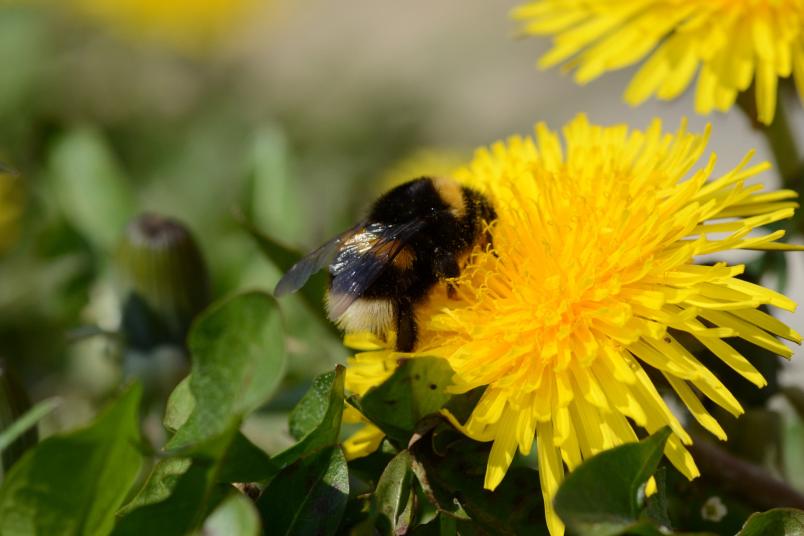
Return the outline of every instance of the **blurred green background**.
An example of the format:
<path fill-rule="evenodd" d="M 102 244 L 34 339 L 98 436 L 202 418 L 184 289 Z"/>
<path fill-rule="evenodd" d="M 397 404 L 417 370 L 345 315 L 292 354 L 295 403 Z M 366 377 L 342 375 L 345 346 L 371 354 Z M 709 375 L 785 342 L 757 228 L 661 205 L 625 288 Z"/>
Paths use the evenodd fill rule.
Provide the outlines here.
<path fill-rule="evenodd" d="M 692 115 L 692 97 L 631 109 L 619 97 L 632 72 L 625 70 L 582 88 L 557 72 L 538 72 L 533 64 L 548 42 L 518 40 L 507 12 L 516 2 L 412 1 L 234 1 L 74 0 L 67 2 L 12 2 L 0 9 L 0 160 L 11 169 L 0 182 L 0 355 L 14 369 L 33 400 L 59 395 L 63 403 L 44 422 L 45 433 L 71 428 L 88 420 L 128 377 L 144 379 L 153 410 L 145 425 L 154 443 L 160 443 L 162 400 L 187 369 L 186 359 L 176 344 L 125 344 L 123 312 L 133 286 L 116 257 L 128 221 L 145 211 L 175 218 L 189 228 L 207 265 L 211 299 L 245 288 L 271 289 L 281 273 L 264 255 L 242 222 L 303 251 L 347 227 L 388 183 L 416 173 L 443 172 L 470 158 L 473 149 L 514 133 L 528 134 L 537 120 L 556 128 L 581 111 L 598 123 L 627 122 L 641 128 L 658 115 L 672 131 L 686 114 L 694 131 L 713 121 L 711 149 L 719 154 L 719 170 L 730 168 L 751 148 L 758 148 L 758 160 L 771 158 L 762 138 L 739 112 L 705 118 Z M 299 298 L 282 300 L 291 363 L 278 398 L 246 423 L 247 434 L 272 453 L 290 442 L 285 415 L 317 375 L 348 355 L 330 328 L 322 324 Z M 804 256 L 789 255 L 786 293 L 804 302 Z M 793 447 L 804 448 L 804 430 L 783 399 L 775 402 L 785 418 L 783 427 Z M 782 385 L 804 385 L 801 351 L 779 374 Z M 789 105 L 796 134 L 804 141 L 804 111 Z M 801 332 L 804 318 L 800 312 L 783 320 Z M 752 261 L 748 252 L 729 259 L 734 262 Z"/>

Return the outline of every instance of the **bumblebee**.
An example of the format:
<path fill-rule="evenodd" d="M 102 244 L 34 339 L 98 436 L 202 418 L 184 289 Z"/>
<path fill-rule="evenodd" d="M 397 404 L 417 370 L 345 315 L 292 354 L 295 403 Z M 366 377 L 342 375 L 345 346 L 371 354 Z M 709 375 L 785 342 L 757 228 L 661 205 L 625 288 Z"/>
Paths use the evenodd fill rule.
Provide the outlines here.
<path fill-rule="evenodd" d="M 385 340 L 390 329 L 396 330 L 396 351 L 409 352 L 416 348 L 417 328 L 414 309 L 440 281 L 460 275 L 460 257 L 470 251 L 474 245 L 490 241 L 488 226 L 497 216 L 487 197 L 451 179 L 422 177 L 397 186 L 383 195 L 374 203 L 367 217 L 350 229 L 332 239 L 300 260 L 279 281 L 274 292 L 277 297 L 296 291 L 302 287 L 312 275 L 324 267 L 328 267 L 330 282 L 325 301 L 329 318 L 345 331 L 370 331 Z M 449 295 L 454 294 L 454 287 L 448 286 Z"/>

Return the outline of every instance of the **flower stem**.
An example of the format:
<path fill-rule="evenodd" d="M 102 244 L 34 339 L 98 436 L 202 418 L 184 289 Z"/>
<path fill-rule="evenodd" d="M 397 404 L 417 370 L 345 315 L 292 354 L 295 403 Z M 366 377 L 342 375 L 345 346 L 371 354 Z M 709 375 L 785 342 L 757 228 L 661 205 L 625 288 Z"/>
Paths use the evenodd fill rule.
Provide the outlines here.
<path fill-rule="evenodd" d="M 760 509 L 766 509 L 778 507 L 785 507 L 804 508 L 804 496 L 783 482 L 772 477 L 762 468 L 736 457 L 721 447 L 714 444 L 701 437 L 696 435 L 692 444 L 689 448 L 703 475 L 711 478 L 717 481 L 727 489 L 739 495 L 751 505 Z"/>
<path fill-rule="evenodd" d="M 800 192 L 802 185 L 802 160 L 792 131 L 789 124 L 783 98 L 781 94 L 777 104 L 777 111 L 773 122 L 762 131 L 773 154 L 785 187 L 796 190 Z"/>
<path fill-rule="evenodd" d="M 770 125 L 764 125 L 758 121 L 753 86 L 739 96 L 738 105 L 751 122 L 754 129 L 762 133 L 772 153 L 785 187 L 796 189 L 800 188 L 802 184 L 802 159 L 787 117 L 784 94 L 781 90 L 777 100 L 777 107 L 774 120 Z"/>
<path fill-rule="evenodd" d="M 768 146 L 771 151 L 784 187 L 797 191 L 800 195 L 804 194 L 804 163 L 789 122 L 785 102 L 785 88 L 780 88 L 774 120 L 770 125 L 762 125 L 757 118 L 754 90 L 753 86 L 738 97 L 737 101 L 740 108 L 747 116 L 755 130 L 759 131 L 765 138 Z M 801 218 L 799 212 L 797 224 L 799 232 L 804 233 L 804 218 Z"/>

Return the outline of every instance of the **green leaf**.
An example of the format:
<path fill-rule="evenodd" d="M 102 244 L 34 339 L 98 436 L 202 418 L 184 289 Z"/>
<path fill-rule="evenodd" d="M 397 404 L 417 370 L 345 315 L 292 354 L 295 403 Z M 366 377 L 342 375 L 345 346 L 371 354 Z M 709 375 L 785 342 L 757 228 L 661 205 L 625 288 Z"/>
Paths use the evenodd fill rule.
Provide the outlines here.
<path fill-rule="evenodd" d="M 291 161 L 292 155 L 287 138 L 277 124 L 267 124 L 258 130 L 255 139 L 250 201 L 253 220 L 261 229 L 271 229 L 273 233 L 294 240 L 305 235 L 304 230 L 309 220 L 299 217 L 299 207 L 303 206 L 305 198 L 302 183 L 294 177 L 291 171 Z"/>
<path fill-rule="evenodd" d="M 280 472 L 272 481 L 257 501 L 257 506 L 265 526 L 270 534 L 295 535 L 313 534 L 323 536 L 335 534 L 347 503 L 349 492 L 348 472 L 345 458 L 339 446 L 321 450 L 312 455 L 302 458 Z"/>
<path fill-rule="evenodd" d="M 62 402 L 57 398 L 49 398 L 38 403 L 16 420 L 9 426 L 0 432 L 0 451 L 4 450 L 29 429 L 37 425 L 40 420 L 54 410 Z"/>
<path fill-rule="evenodd" d="M 0 491 L 0 534 L 26 535 L 32 534 L 106 534 L 111 530 L 115 512 L 124 499 L 135 480 L 142 464 L 138 414 L 141 390 L 137 385 L 131 387 L 114 403 L 103 411 L 88 428 L 67 434 L 49 437 L 31 450 L 13 467 Z"/>
<path fill-rule="evenodd" d="M 376 523 L 379 534 L 405 534 L 413 521 L 414 512 L 413 505 L 413 473 L 411 467 L 411 457 L 408 451 L 404 450 L 397 455 L 388 465 L 382 473 L 374 493 L 378 516 Z"/>
<path fill-rule="evenodd" d="M 344 403 L 344 385 L 345 369 L 339 365 L 335 370 L 328 396 L 326 410 L 318 423 L 294 445 L 283 451 L 272 458 L 273 463 L 278 467 L 283 468 L 293 463 L 300 458 L 322 448 L 337 445 L 339 437 Z M 315 423 L 315 419 L 310 419 L 303 427 L 308 428 Z"/>
<path fill-rule="evenodd" d="M 756 513 L 750 516 L 737 536 L 801 536 L 804 532 L 804 511 L 790 508 L 777 508 L 761 513 Z"/>
<path fill-rule="evenodd" d="M 554 502 L 556 511 L 566 525 L 580 535 L 614 535 L 631 528 L 638 520 L 644 501 L 644 485 L 655 471 L 662 457 L 665 444 L 670 434 L 668 427 L 637 443 L 627 444 L 602 452 L 583 463 L 567 476 L 556 494 Z"/>
<path fill-rule="evenodd" d="M 249 221 L 241 213 L 236 215 L 240 224 L 256 243 L 263 254 L 282 272 L 286 272 L 306 254 L 289 246 L 262 231 Z M 298 294 L 318 321 L 332 333 L 340 339 L 341 335 L 336 326 L 328 319 L 322 306 L 327 286 L 326 278 L 321 274 L 316 274 L 298 291 Z"/>
<path fill-rule="evenodd" d="M 283 375 L 285 364 L 284 340 L 280 318 L 274 299 L 262 292 L 248 292 L 218 302 L 201 314 L 194 324 L 188 338 L 188 346 L 193 359 L 190 380 L 190 390 L 195 401 L 191 414 L 168 443 L 168 449 L 181 449 L 219 435 L 240 421 L 242 417 L 265 403 L 278 385 Z"/>
<path fill-rule="evenodd" d="M 50 155 L 49 168 L 54 192 L 66 216 L 95 246 L 109 250 L 115 245 L 134 210 L 134 197 L 131 186 L 123 175 L 108 144 L 100 132 L 90 128 L 77 128 L 67 132 L 56 141 Z"/>
<path fill-rule="evenodd" d="M 259 515 L 252 501 L 240 493 L 233 493 L 219 505 L 217 509 L 206 519 L 201 532 L 205 536 L 261 536 L 262 530 Z"/>
<path fill-rule="evenodd" d="M 112 534 L 115 536 L 153 534 L 186 534 L 199 526 L 209 511 L 219 503 L 226 491 L 226 486 L 215 486 L 215 463 L 208 459 L 194 459 L 191 464 L 172 484 L 169 495 L 161 501 L 148 503 L 131 510 L 126 509 L 126 515 L 120 519 Z"/>
<path fill-rule="evenodd" d="M 242 433 L 238 432 L 227 449 L 221 461 L 221 466 L 217 478 L 218 482 L 234 483 L 266 481 L 276 474 L 279 468 L 264 451 L 255 445 Z"/>
<path fill-rule="evenodd" d="M 409 450 L 413 458 L 413 470 L 427 497 L 442 513 L 439 517 L 466 519 L 470 516 L 473 522 L 485 531 L 492 534 L 514 534 L 547 535 L 544 513 L 544 507 L 539 490 L 539 473 L 533 469 L 519 466 L 510 468 L 502 482 L 493 492 L 483 489 L 484 475 L 490 447 L 487 443 L 472 441 L 451 429 L 431 431 L 412 445 Z M 433 448 L 436 443 L 440 444 L 438 449 Z"/>
<path fill-rule="evenodd" d="M 0 483 L 3 476 L 38 440 L 38 430 L 33 426 L 53 407 L 46 407 L 54 401 L 40 403 L 39 409 L 32 409 L 30 400 L 24 387 L 12 369 L 10 363 L 6 360 L 0 359 L 0 455 Z"/>
<path fill-rule="evenodd" d="M 326 412 L 328 405 L 329 396 L 336 373 L 332 371 L 318 376 L 314 379 L 310 388 L 289 414 L 289 429 L 292 436 L 298 440 L 312 431 L 322 420 Z"/>
<path fill-rule="evenodd" d="M 175 457 L 162 459 L 154 466 L 145 483 L 132 500 L 119 510 L 118 515 L 124 515 L 137 508 L 163 501 L 170 496 L 180 478 L 185 474 L 192 464 L 192 460 L 188 458 Z"/>
<path fill-rule="evenodd" d="M 171 393 L 167 401 L 163 424 L 168 431 L 174 432 L 180 428 L 185 424 L 195 408 L 195 399 L 192 393 L 190 385 L 190 377 L 189 375 L 178 383 Z"/>
<path fill-rule="evenodd" d="M 450 385 L 453 372 L 445 360 L 437 358 L 428 357 L 405 360 L 385 382 L 367 392 L 359 401 L 360 412 L 400 445 L 407 445 L 417 424 L 424 416 L 436 412 L 451 398 L 445 388 Z"/>
<path fill-rule="evenodd" d="M 121 512 L 123 516 L 115 530 L 115 535 L 134 535 L 155 532 L 159 534 L 183 534 L 199 529 L 205 518 L 232 488 L 228 483 L 267 480 L 279 470 L 264 452 L 254 445 L 233 426 L 221 435 L 182 451 L 183 457 L 168 458 L 159 462 L 138 494 Z"/>
<path fill-rule="evenodd" d="M 669 508 L 667 492 L 667 468 L 661 465 L 657 470 L 654 476 L 657 486 L 656 493 L 647 498 L 647 503 L 644 513 L 644 517 L 648 518 L 660 526 L 668 527 L 672 526 L 669 516 Z"/>

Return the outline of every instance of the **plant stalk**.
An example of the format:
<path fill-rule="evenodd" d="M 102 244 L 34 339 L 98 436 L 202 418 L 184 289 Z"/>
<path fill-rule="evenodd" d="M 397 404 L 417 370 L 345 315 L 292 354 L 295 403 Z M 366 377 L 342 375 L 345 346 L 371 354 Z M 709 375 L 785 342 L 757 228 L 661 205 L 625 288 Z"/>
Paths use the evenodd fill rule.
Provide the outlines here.
<path fill-rule="evenodd" d="M 780 507 L 792 507 L 804 510 L 804 495 L 795 490 L 785 483 L 769 475 L 766 470 L 733 455 L 721 447 L 710 442 L 699 436 L 694 436 L 692 445 L 688 447 L 702 474 L 720 483 L 724 488 L 740 497 L 750 504 L 762 510 Z"/>

